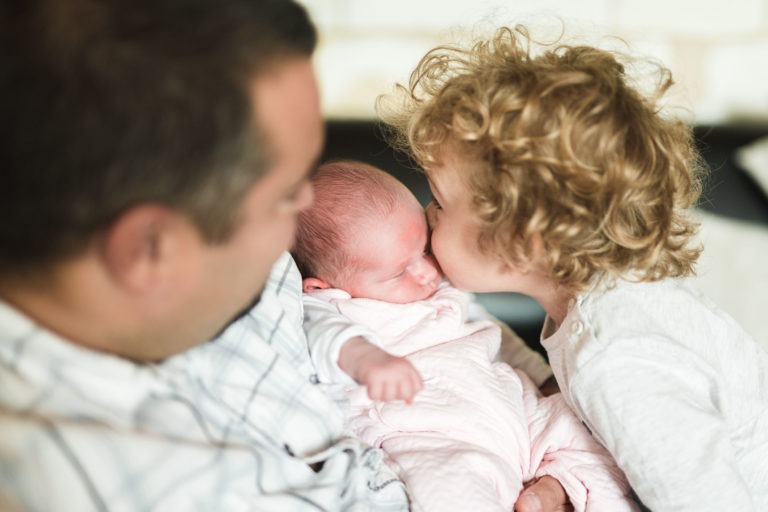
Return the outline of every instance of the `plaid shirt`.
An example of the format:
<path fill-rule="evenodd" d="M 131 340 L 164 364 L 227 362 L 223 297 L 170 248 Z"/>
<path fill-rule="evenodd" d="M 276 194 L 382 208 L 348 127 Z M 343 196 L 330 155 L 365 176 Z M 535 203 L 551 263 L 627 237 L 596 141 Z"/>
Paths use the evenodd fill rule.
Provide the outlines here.
<path fill-rule="evenodd" d="M 82 511 L 95 510 L 134 511 L 345 510 L 383 511 L 408 509 L 404 486 L 384 464 L 381 452 L 342 436 L 343 423 L 338 409 L 319 389 L 301 328 L 300 275 L 287 253 L 276 263 L 258 305 L 234 323 L 216 339 L 156 365 L 142 365 L 66 342 L 5 304 L 0 302 L 0 510 Z"/>

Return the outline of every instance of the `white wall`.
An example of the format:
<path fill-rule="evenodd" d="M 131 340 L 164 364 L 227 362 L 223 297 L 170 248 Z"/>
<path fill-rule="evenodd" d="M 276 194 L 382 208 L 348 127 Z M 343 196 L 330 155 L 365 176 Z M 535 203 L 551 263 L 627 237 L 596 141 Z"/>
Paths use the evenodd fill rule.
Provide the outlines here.
<path fill-rule="evenodd" d="M 680 86 L 674 100 L 690 110 L 692 120 L 701 123 L 741 120 L 768 122 L 768 0 L 364 0 L 300 0 L 308 8 L 320 31 L 320 43 L 316 58 L 326 116 L 340 118 L 374 117 L 373 103 L 377 95 L 388 90 L 394 82 L 406 82 L 409 73 L 426 50 L 439 43 L 454 42 L 467 30 L 487 32 L 496 26 L 524 22 L 538 33 L 544 33 L 563 20 L 568 35 L 593 44 L 605 44 L 608 36 L 617 36 L 629 42 L 632 52 L 653 56 L 670 68 Z"/>

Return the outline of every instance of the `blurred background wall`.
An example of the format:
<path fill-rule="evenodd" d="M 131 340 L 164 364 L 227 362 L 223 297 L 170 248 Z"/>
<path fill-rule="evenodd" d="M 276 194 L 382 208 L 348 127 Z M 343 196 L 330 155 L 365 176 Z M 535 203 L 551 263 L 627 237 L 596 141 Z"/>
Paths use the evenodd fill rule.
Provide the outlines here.
<path fill-rule="evenodd" d="M 485 33 L 502 24 L 524 23 L 533 29 L 534 34 L 546 37 L 564 29 L 567 39 L 616 48 L 615 36 L 627 42 L 630 53 L 650 56 L 661 61 L 671 69 L 679 85 L 674 96 L 675 102 L 686 108 L 691 121 L 701 124 L 725 122 L 768 122 L 768 0 L 379 0 L 299 0 L 308 8 L 320 30 L 320 45 L 315 58 L 322 91 L 323 107 L 327 118 L 344 119 L 373 118 L 375 97 L 389 90 L 395 82 L 407 82 L 408 75 L 425 51 L 437 44 L 465 40 L 474 33 Z"/>

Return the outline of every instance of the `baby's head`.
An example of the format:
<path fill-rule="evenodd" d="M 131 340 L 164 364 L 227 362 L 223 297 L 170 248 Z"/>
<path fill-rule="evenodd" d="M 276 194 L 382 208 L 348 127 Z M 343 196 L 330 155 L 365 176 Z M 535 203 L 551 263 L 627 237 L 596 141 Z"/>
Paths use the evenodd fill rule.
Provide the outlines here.
<path fill-rule="evenodd" d="M 545 273 L 566 287 L 581 290 L 601 271 L 612 277 L 631 273 L 642 281 L 691 274 L 700 249 L 690 246 L 697 227 L 685 214 L 700 194 L 700 159 L 693 148 L 691 128 L 682 121 L 660 115 L 660 100 L 672 83 L 668 70 L 592 47 L 557 45 L 534 54 L 534 45 L 523 28 L 499 30 L 494 37 L 469 49 L 440 47 L 427 54 L 413 73 L 409 87 L 400 89 L 403 95 L 384 97 L 378 104 L 380 117 L 393 128 L 393 144 L 412 153 L 431 178 L 446 171 L 465 188 L 478 226 L 478 247 L 514 268 L 525 268 L 535 260 Z M 634 88 L 624 66 L 634 63 L 651 65 L 658 81 L 654 93 L 645 97 Z M 448 271 L 449 252 L 438 245 L 436 228 L 432 243 L 435 255 Z"/>
<path fill-rule="evenodd" d="M 315 200 L 312 207 L 299 214 L 296 242 L 292 252 L 302 274 L 305 292 L 325 288 L 341 288 L 355 297 L 371 298 L 396 303 L 405 303 L 427 298 L 433 294 L 441 279 L 441 274 L 433 258 L 428 252 L 428 230 L 423 209 L 413 194 L 400 182 L 390 174 L 364 163 L 355 161 L 336 161 L 323 164 L 316 171 L 312 179 L 315 192 Z"/>

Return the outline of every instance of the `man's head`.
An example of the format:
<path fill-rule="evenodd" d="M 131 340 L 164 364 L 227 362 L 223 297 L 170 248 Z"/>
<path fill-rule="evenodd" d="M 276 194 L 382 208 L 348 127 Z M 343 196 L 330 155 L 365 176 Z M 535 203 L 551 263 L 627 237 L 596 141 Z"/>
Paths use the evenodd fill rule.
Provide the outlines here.
<path fill-rule="evenodd" d="M 315 200 L 313 206 L 300 214 L 296 242 L 293 253 L 304 278 L 304 291 L 331 287 L 343 289 L 353 296 L 403 303 L 424 299 L 433 294 L 441 278 L 441 274 L 428 250 L 428 232 L 423 210 L 414 196 L 406 187 L 390 174 L 361 162 L 351 161 L 341 161 L 322 164 L 314 174 Z"/>
<path fill-rule="evenodd" d="M 2 78 L 3 108 L 4 129 L 0 141 L 0 198 L 7 220 L 0 228 L 0 273 L 34 271 L 78 254 L 117 217 L 137 204 L 156 203 L 185 213 L 209 242 L 223 242 L 232 234 L 238 218 L 240 204 L 251 185 L 268 171 L 274 157 L 252 105 L 252 80 L 288 57 L 309 57 L 315 45 L 315 32 L 301 7 L 285 1 L 192 1 L 182 3 L 162 0 L 70 1 L 41 0 L 16 12 L 7 7 L 2 19 Z"/>
<path fill-rule="evenodd" d="M 5 131 L 0 138 L 0 198 L 9 221 L 0 225 L 0 295 L 42 324 L 77 343 L 141 360 L 162 358 L 210 338 L 258 294 L 275 259 L 292 244 L 296 213 L 311 202 L 312 194 L 306 176 L 322 145 L 322 128 L 315 80 L 309 60 L 315 44 L 315 30 L 301 7 L 286 0 L 195 0 L 181 4 L 167 0 L 42 1 L 29 8 L 3 11 L 2 30 L 3 73 L 0 79 L 0 90 L 15 101 L 2 104 Z"/>

